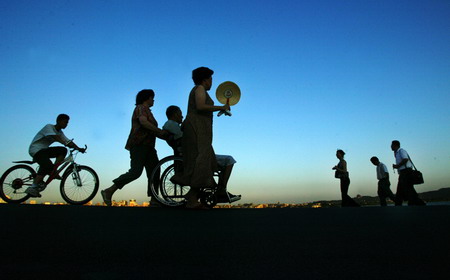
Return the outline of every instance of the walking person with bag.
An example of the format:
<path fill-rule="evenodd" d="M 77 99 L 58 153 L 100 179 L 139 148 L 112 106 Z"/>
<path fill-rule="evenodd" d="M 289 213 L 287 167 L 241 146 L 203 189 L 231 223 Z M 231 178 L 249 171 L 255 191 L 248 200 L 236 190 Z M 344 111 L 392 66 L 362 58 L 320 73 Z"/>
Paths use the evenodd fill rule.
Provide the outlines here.
<path fill-rule="evenodd" d="M 395 206 L 402 206 L 403 201 L 408 201 L 409 206 L 413 205 L 422 206 L 427 204 L 417 196 L 418 195 L 414 188 L 413 173 L 413 165 L 411 161 L 408 153 L 404 149 L 400 148 L 400 143 L 397 139 L 391 142 L 391 148 L 394 153 L 395 158 L 396 162 L 393 166 L 393 168 L 398 170 L 399 175 L 399 179 L 397 189 Z"/>
<path fill-rule="evenodd" d="M 342 200 L 342 207 L 359 207 L 360 205 L 356 202 L 348 195 L 348 191 L 350 183 L 349 173 L 347 169 L 347 163 L 344 158 L 345 152 L 342 150 L 338 150 L 337 149 L 336 156 L 339 160 L 338 164 L 331 169 L 336 171 L 335 172 L 335 178 L 341 179 L 340 180 L 340 184 Z"/>

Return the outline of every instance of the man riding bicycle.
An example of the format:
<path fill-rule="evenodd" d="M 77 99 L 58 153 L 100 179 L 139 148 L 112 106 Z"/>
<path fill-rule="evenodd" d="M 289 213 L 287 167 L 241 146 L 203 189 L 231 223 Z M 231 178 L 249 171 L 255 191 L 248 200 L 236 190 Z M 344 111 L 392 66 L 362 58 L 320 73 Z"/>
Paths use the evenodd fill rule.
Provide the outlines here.
<path fill-rule="evenodd" d="M 55 142 L 58 142 L 69 148 L 73 148 L 83 153 L 85 152 L 85 148 L 79 148 L 73 141 L 68 139 L 61 130 L 66 128 L 69 122 L 70 118 L 67 114 L 61 114 L 57 117 L 55 125 L 48 124 L 41 129 L 32 140 L 29 149 L 29 153 L 33 160 L 35 162 L 39 164 L 39 169 L 31 187 L 27 188 L 24 192 L 33 197 L 41 197 L 40 192 L 42 190 L 43 178 L 47 175 L 53 176 L 53 173 L 64 159 L 67 153 L 67 149 L 61 146 L 55 147 L 48 147 Z M 56 158 L 54 165 L 49 158 Z M 55 179 L 61 179 L 58 175 Z"/>

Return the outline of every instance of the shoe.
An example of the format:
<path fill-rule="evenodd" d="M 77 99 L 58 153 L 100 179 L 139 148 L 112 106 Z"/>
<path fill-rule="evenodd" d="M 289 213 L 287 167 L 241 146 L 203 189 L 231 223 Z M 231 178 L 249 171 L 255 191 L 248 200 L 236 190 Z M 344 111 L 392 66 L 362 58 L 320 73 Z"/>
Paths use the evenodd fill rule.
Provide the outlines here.
<path fill-rule="evenodd" d="M 217 201 L 219 203 L 232 203 L 241 199 L 241 195 L 235 195 L 228 192 L 227 193 L 219 195 L 218 194 Z"/>
<path fill-rule="evenodd" d="M 42 182 L 40 183 L 36 186 L 32 187 L 35 188 L 36 188 L 37 191 L 41 192 L 45 190 L 47 186 L 47 185 Z"/>
<path fill-rule="evenodd" d="M 106 193 L 103 189 L 101 192 L 101 193 L 104 203 L 108 206 L 112 206 L 112 202 L 110 198 L 109 200 L 106 195 Z"/>
<path fill-rule="evenodd" d="M 41 195 L 38 189 L 34 187 L 29 187 L 25 190 L 25 194 L 26 193 L 32 197 L 41 197 Z"/>
<path fill-rule="evenodd" d="M 228 192 L 229 199 L 230 203 L 232 203 L 241 199 L 241 195 L 235 195 Z"/>

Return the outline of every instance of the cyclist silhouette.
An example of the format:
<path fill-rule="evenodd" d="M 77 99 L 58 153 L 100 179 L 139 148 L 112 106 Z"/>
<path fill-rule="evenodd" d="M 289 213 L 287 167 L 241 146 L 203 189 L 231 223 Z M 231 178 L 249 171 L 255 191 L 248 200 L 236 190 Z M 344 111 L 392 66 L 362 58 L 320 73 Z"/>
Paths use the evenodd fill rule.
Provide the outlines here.
<path fill-rule="evenodd" d="M 67 128 L 70 118 L 67 114 L 61 114 L 57 116 L 55 125 L 51 124 L 47 124 L 36 134 L 31 143 L 29 149 L 29 153 L 33 160 L 35 162 L 39 164 L 39 168 L 36 177 L 34 178 L 32 186 L 26 189 L 25 192 L 26 193 L 33 197 L 41 197 L 40 193 L 41 189 L 40 185 L 43 181 L 43 178 L 47 175 L 51 175 L 52 173 L 64 159 L 67 153 L 67 149 L 61 146 L 55 147 L 50 147 L 54 142 L 58 142 L 69 148 L 73 148 L 83 153 L 85 152 L 85 148 L 79 148 L 73 141 L 68 139 L 61 130 Z M 49 158 L 56 158 L 54 164 Z M 61 179 L 58 175 L 55 179 Z"/>

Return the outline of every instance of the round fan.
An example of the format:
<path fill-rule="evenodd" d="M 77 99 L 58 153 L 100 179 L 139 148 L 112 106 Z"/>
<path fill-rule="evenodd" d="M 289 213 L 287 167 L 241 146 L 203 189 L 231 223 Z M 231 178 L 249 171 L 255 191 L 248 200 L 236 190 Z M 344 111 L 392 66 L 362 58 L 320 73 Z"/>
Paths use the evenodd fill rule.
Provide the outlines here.
<path fill-rule="evenodd" d="M 239 87 L 234 83 L 230 81 L 228 81 L 221 83 L 217 88 L 216 93 L 216 97 L 220 103 L 225 104 L 232 106 L 238 103 L 240 99 L 241 93 Z"/>

